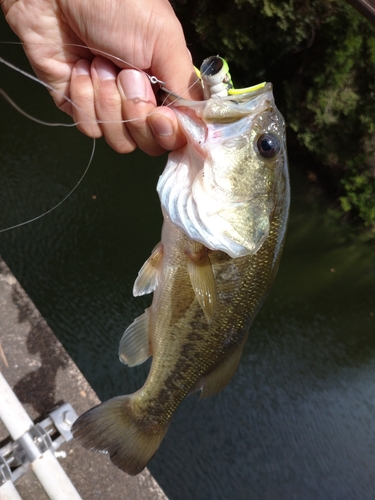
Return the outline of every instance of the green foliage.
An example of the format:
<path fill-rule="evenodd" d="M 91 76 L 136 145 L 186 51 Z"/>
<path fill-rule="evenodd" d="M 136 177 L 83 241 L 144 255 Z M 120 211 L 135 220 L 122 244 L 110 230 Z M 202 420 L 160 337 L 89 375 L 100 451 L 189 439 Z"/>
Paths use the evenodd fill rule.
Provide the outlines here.
<path fill-rule="evenodd" d="M 208 55 L 219 53 L 228 60 L 233 78 L 238 87 L 251 85 L 265 79 L 274 83 L 276 97 L 290 130 L 301 146 L 309 151 L 315 160 L 320 177 L 326 177 L 344 212 L 359 216 L 365 225 L 375 227 L 375 31 L 370 23 L 343 0 L 233 0 L 229 2 L 221 0 L 176 0 L 175 7 L 184 27 L 195 60 L 199 61 Z"/>

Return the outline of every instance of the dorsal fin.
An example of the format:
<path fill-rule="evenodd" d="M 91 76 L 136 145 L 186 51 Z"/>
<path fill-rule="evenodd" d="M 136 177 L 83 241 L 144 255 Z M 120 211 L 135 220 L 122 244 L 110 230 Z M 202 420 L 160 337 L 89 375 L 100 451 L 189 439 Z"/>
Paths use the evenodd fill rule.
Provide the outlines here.
<path fill-rule="evenodd" d="M 203 310 L 208 321 L 211 321 L 215 311 L 217 295 L 216 282 L 211 263 L 205 247 L 202 247 L 199 251 L 187 253 L 188 263 L 188 271 L 191 283 L 197 299 Z"/>
<path fill-rule="evenodd" d="M 121 361 L 131 367 L 142 363 L 147 360 L 151 354 L 149 328 L 149 312 L 147 308 L 144 313 L 135 319 L 134 321 L 125 331 L 119 345 L 119 357 Z"/>
<path fill-rule="evenodd" d="M 156 289 L 157 285 L 157 272 L 160 265 L 163 254 L 163 246 L 161 242 L 154 248 L 150 257 L 146 261 L 140 270 L 137 278 L 134 284 L 133 291 L 133 296 L 139 296 L 147 294 L 152 292 Z"/>

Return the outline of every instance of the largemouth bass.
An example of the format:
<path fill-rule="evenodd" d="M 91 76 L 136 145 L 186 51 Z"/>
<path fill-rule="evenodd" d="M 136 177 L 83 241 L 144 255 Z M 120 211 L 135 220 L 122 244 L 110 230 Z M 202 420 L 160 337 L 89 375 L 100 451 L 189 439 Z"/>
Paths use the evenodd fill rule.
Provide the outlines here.
<path fill-rule="evenodd" d="M 186 395 L 201 390 L 201 397 L 212 396 L 225 387 L 236 371 L 251 324 L 266 296 L 277 272 L 286 229 L 289 204 L 289 189 L 284 120 L 274 104 L 272 85 L 268 83 L 254 92 L 196 102 L 177 100 L 172 104 L 187 138 L 187 145 L 171 154 L 157 187 L 161 202 L 164 218 L 161 241 L 141 270 L 134 286 L 134 296 L 154 292 L 152 305 L 125 332 L 120 344 L 120 359 L 132 367 L 153 356 L 151 368 L 144 386 L 133 394 L 114 398 L 97 406 L 80 417 L 73 427 L 74 436 L 88 449 L 109 453 L 113 463 L 127 473 L 135 475 L 145 467 L 158 448 L 168 428 L 174 412 Z"/>

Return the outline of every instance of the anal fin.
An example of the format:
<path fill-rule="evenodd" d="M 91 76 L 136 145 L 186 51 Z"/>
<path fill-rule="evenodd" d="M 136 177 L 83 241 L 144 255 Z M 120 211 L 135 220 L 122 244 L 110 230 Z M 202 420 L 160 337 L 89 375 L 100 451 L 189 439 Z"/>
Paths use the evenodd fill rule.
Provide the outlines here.
<path fill-rule="evenodd" d="M 163 254 L 163 246 L 161 241 L 154 249 L 150 257 L 146 261 L 140 270 L 134 284 L 133 291 L 133 296 L 139 296 L 147 294 L 152 292 L 156 289 L 157 285 L 157 273 Z"/>
<path fill-rule="evenodd" d="M 202 248 L 199 252 L 191 253 L 187 253 L 188 263 L 188 271 L 191 283 L 197 299 L 203 310 L 208 321 L 212 320 L 216 306 L 217 293 L 216 282 L 211 263 L 206 249 Z"/>
<path fill-rule="evenodd" d="M 237 370 L 245 343 L 247 339 L 247 334 L 243 341 L 235 348 L 227 359 L 226 359 L 204 379 L 201 389 L 201 398 L 211 397 L 221 391 L 229 382 Z"/>
<path fill-rule="evenodd" d="M 144 313 L 135 319 L 134 321 L 125 331 L 119 345 L 119 357 L 121 361 L 131 367 L 145 362 L 151 354 L 149 328 L 149 312 L 147 308 Z"/>

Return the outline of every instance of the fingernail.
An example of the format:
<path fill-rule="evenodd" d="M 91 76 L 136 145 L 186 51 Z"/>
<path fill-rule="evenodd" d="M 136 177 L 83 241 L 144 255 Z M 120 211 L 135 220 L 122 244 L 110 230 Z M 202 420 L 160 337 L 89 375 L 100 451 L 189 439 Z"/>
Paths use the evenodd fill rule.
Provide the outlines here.
<path fill-rule="evenodd" d="M 164 137 L 169 136 L 173 134 L 173 125 L 171 121 L 167 118 L 165 117 L 160 117 L 156 118 L 155 116 L 155 119 L 149 120 L 149 123 L 151 127 L 154 134 L 158 136 L 162 136 Z"/>
<path fill-rule="evenodd" d="M 107 61 L 103 58 L 104 59 L 97 60 L 95 66 L 94 66 L 97 73 L 101 81 L 115 80 L 117 76 L 117 74 L 112 64 L 108 61 Z"/>
<path fill-rule="evenodd" d="M 127 99 L 144 99 L 147 95 L 147 84 L 146 77 L 140 72 L 136 70 L 123 70 L 119 75 L 120 84 Z"/>
<path fill-rule="evenodd" d="M 85 60 L 82 59 L 77 62 L 75 66 L 75 70 L 78 76 L 79 75 L 84 75 L 86 76 L 90 74 L 90 65 L 89 61 Z"/>

